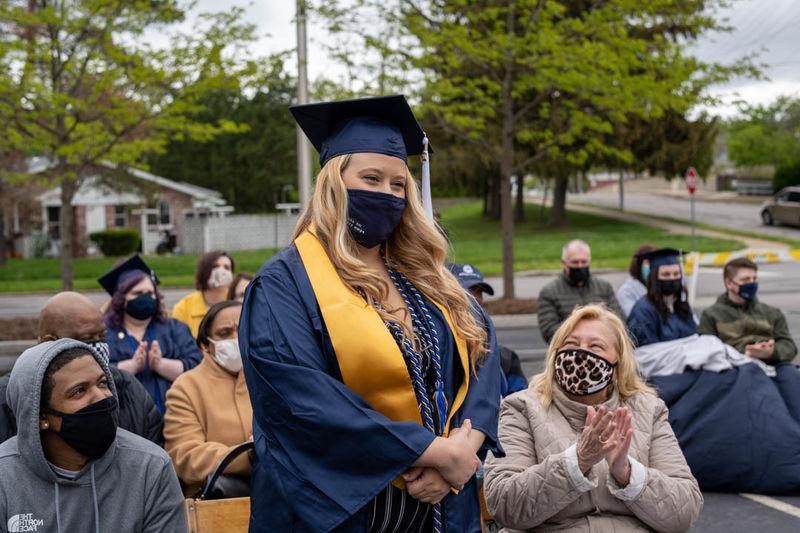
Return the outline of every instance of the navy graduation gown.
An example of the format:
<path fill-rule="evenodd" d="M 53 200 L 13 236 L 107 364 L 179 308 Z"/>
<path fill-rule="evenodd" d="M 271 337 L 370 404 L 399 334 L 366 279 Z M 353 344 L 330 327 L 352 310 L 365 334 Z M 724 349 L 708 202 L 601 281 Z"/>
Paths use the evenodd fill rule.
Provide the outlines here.
<path fill-rule="evenodd" d="M 314 292 L 296 247 L 292 244 L 269 261 L 247 288 L 239 329 L 239 340 L 254 413 L 254 436 L 257 459 L 251 478 L 251 532 L 366 532 L 369 504 L 379 492 L 410 467 L 433 441 L 434 434 L 414 422 L 394 422 L 372 408 L 364 399 L 344 385 L 333 347 L 317 304 Z M 488 450 L 501 455 L 497 435 L 501 375 L 497 345 L 491 321 L 484 314 L 490 339 L 490 354 L 471 381 L 465 402 L 452 421 L 455 428 L 469 418 L 474 428 L 486 434 L 486 441 L 479 455 L 483 458 Z M 475 476 L 458 495 L 450 494 L 443 502 L 446 527 L 449 532 L 480 532 L 480 516 Z M 461 378 L 453 336 L 445 335 L 443 352 L 445 391 L 451 403 Z M 436 306 L 428 305 L 437 322 L 445 323 Z"/>
<path fill-rule="evenodd" d="M 675 313 L 671 313 L 665 322 L 655 307 L 645 295 L 636 302 L 627 320 L 627 325 L 635 346 L 639 347 L 660 342 L 675 340 L 693 335 L 697 332 L 697 325 L 691 315 L 686 321 Z"/>
<path fill-rule="evenodd" d="M 175 319 L 170 318 L 163 322 L 152 320 L 148 326 L 144 336 L 149 345 L 154 339 L 158 342 L 164 358 L 181 360 L 185 371 L 190 370 L 199 364 L 202 359 L 202 353 L 194 340 L 188 327 L 183 323 Z M 138 341 L 128 336 L 124 328 L 107 328 L 107 341 L 109 345 L 109 358 L 111 363 L 115 363 L 132 358 L 138 345 Z M 165 399 L 166 391 L 171 387 L 171 382 L 151 370 L 147 362 L 145 368 L 135 376 L 144 386 L 153 398 L 158 410 L 163 414 L 165 410 Z"/>

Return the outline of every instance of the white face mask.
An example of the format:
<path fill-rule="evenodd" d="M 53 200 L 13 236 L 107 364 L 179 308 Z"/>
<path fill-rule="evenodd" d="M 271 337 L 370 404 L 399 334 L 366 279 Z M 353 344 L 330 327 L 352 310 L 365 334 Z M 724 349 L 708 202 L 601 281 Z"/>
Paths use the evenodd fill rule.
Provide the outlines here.
<path fill-rule="evenodd" d="M 242 367 L 242 361 L 237 338 L 214 341 L 213 339 L 208 339 L 214 344 L 215 350 L 213 356 L 218 364 L 227 370 L 233 373 L 238 373 Z"/>
<path fill-rule="evenodd" d="M 208 284 L 210 288 L 217 288 L 230 286 L 233 276 L 231 271 L 223 267 L 215 267 L 211 273 L 208 280 Z"/>

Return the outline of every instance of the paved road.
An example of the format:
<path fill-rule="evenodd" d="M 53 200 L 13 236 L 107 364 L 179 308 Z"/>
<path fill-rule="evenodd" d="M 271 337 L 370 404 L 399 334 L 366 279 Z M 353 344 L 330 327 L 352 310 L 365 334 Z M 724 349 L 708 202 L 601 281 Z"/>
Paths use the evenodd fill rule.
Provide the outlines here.
<path fill-rule="evenodd" d="M 735 209 L 730 202 L 696 201 L 697 221 L 740 230 L 759 232 L 780 237 L 800 238 L 800 229 L 781 226 L 766 226 L 762 224 L 760 216 L 761 206 L 757 204 L 745 203 L 735 203 Z M 690 220 L 690 203 L 688 199 L 638 193 L 630 193 L 625 196 L 625 208 L 630 211 Z M 570 195 L 569 201 L 615 208 L 620 204 L 616 192 L 598 191 L 584 194 Z"/>

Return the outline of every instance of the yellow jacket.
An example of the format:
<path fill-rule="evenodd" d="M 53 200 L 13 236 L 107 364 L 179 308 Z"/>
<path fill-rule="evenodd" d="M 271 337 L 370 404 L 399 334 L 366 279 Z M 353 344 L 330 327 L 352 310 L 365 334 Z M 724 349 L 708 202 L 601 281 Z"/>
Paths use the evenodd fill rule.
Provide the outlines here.
<path fill-rule="evenodd" d="M 164 425 L 165 448 L 173 461 L 177 475 L 184 484 L 186 496 L 193 496 L 225 455 L 235 446 L 244 442 L 252 436 L 252 423 L 253 413 L 243 372 L 234 376 L 220 366 L 210 354 L 205 354 L 203 360 L 197 367 L 180 375 L 167 392 Z M 250 460 L 245 453 L 230 464 L 224 473 L 229 474 L 250 475 Z"/>
<path fill-rule="evenodd" d="M 189 328 L 193 337 L 197 337 L 201 321 L 209 309 L 200 290 L 196 290 L 183 298 L 174 305 L 172 312 L 172 317 L 186 324 Z"/>

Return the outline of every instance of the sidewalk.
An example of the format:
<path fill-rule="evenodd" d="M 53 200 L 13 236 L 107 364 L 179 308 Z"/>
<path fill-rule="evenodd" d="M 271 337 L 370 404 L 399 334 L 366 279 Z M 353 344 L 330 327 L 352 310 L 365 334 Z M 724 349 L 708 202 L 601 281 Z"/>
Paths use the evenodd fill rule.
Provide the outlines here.
<path fill-rule="evenodd" d="M 50 293 L 10 293 L 0 294 L 0 319 L 23 317 L 36 317 L 49 298 L 53 296 L 56 292 Z M 178 288 L 176 289 L 161 289 L 166 306 L 169 310 L 183 297 L 192 292 L 192 288 Z M 96 291 L 79 291 L 88 297 L 99 306 L 108 301 L 110 296 L 104 291 L 98 290 Z"/>

